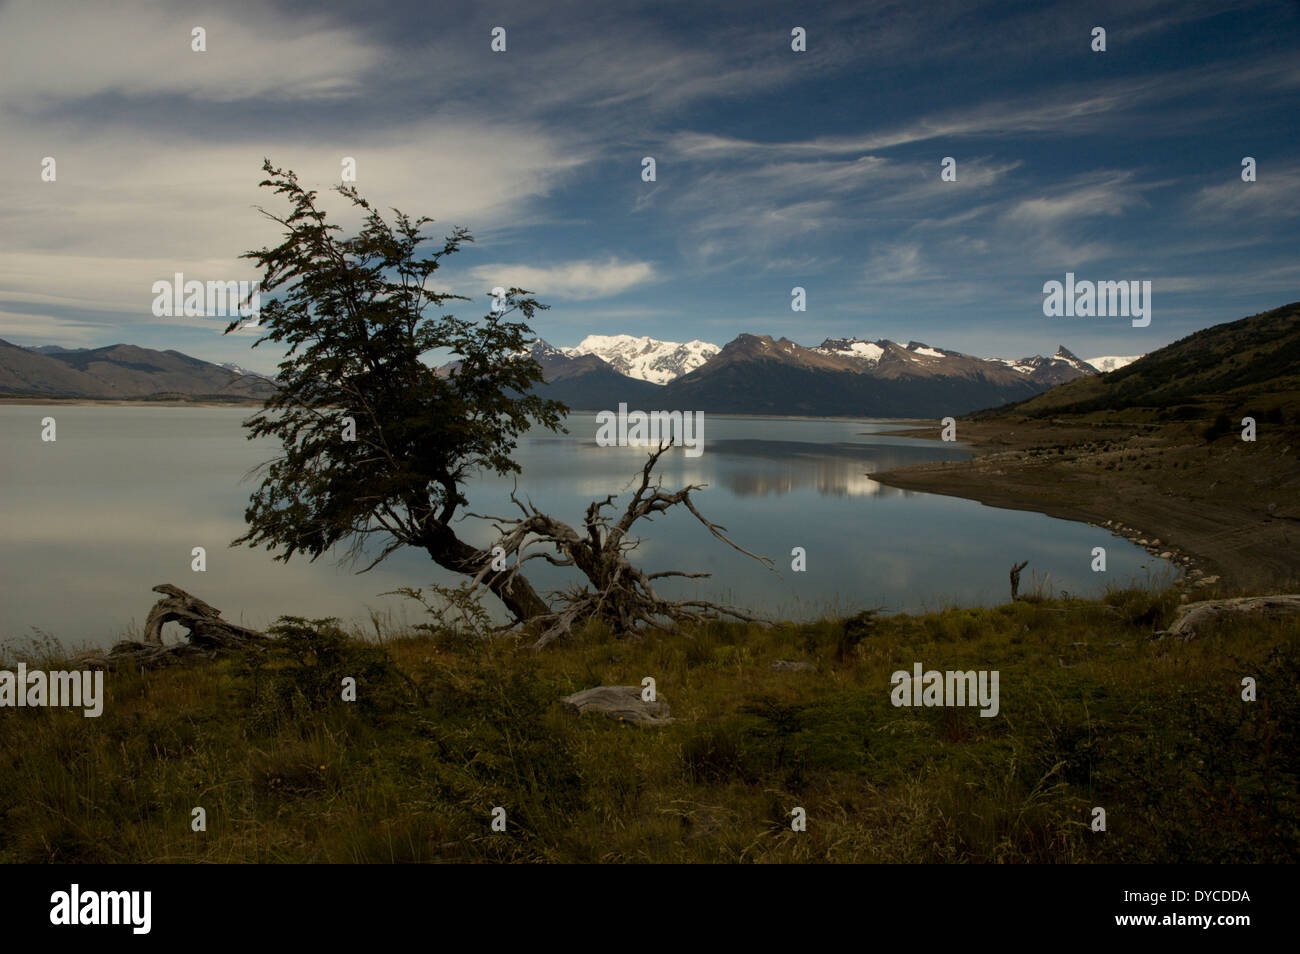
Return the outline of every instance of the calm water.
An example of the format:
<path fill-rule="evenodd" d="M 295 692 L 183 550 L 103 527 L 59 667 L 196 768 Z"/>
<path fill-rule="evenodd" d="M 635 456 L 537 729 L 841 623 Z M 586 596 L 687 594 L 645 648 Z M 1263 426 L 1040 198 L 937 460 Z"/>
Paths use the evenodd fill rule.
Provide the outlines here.
<path fill-rule="evenodd" d="M 35 626 L 70 645 L 111 643 L 145 619 L 158 583 L 172 582 L 222 610 L 226 618 L 260 629 L 281 614 L 366 621 L 370 609 L 412 622 L 423 620 L 419 607 L 404 598 L 378 595 L 387 589 L 456 580 L 419 552 L 397 553 L 369 573 L 358 575 L 332 560 L 275 562 L 265 550 L 227 545 L 244 531 L 243 511 L 255 483 L 244 478 L 249 469 L 274 455 L 276 444 L 246 441 L 240 423 L 249 412 L 230 408 L 47 407 L 0 405 L 0 573 L 0 637 L 29 637 Z M 1034 583 L 1031 574 L 1050 575 L 1051 589 L 1098 594 L 1107 580 L 1126 583 L 1164 572 L 1163 563 L 1100 529 L 1031 513 L 993 509 L 971 501 L 900 491 L 877 484 L 867 474 L 914 462 L 966 458 L 961 446 L 888 436 L 892 427 L 875 421 L 706 417 L 704 455 L 691 459 L 675 448 L 660 464 L 666 490 L 704 482 L 696 504 L 742 546 L 776 560 L 775 573 L 727 547 L 682 512 L 641 525 L 643 567 L 713 573 L 711 580 L 664 582 L 663 592 L 728 602 L 784 618 L 813 618 L 823 613 L 881 606 L 893 612 L 1007 600 L 1010 564 L 1028 558 L 1022 588 Z M 540 507 L 577 526 L 589 500 L 626 489 L 645 459 L 642 449 L 596 447 L 593 415 L 573 415 L 566 436 L 540 432 L 521 440 L 519 489 Z M 486 476 L 470 486 L 471 510 L 508 515 L 511 481 Z M 540 591 L 570 582 L 562 570 L 544 566 L 531 575 Z M 491 528 L 466 519 L 457 532 L 479 546 L 491 543 Z M 1090 550 L 1098 544 L 1107 547 L 1109 574 L 1090 572 Z M 57 419 L 57 442 L 40 441 L 40 420 L 49 414 Z M 207 572 L 191 571 L 191 548 L 206 547 Z M 806 549 L 807 572 L 791 572 L 791 549 Z"/>

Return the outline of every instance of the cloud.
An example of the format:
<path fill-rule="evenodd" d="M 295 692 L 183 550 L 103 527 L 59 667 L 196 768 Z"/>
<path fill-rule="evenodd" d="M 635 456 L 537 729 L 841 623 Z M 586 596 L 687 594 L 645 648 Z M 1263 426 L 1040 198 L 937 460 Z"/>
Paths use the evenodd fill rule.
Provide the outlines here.
<path fill-rule="evenodd" d="M 1225 169 L 1225 181 L 1218 185 L 1204 187 L 1197 192 L 1191 203 L 1191 213 L 1198 219 L 1218 222 L 1233 221 L 1240 223 L 1253 223 L 1263 219 L 1292 219 L 1295 215 L 1296 196 L 1300 194 L 1300 165 L 1293 164 L 1280 166 L 1265 161 L 1256 167 L 1256 182 L 1245 182 L 1240 179 L 1241 167 Z"/>
<path fill-rule="evenodd" d="M 470 269 L 470 276 L 493 286 L 516 287 L 562 299 L 583 300 L 610 297 L 657 278 L 654 266 L 646 262 L 624 262 L 612 257 L 604 261 L 585 260 L 544 267 L 525 265 L 494 264 L 477 266 Z"/>
<path fill-rule="evenodd" d="M 1300 74 L 1289 57 L 1278 56 L 1261 61 L 1222 63 L 1146 76 L 1123 77 L 1107 81 L 1068 85 L 1023 96 L 968 105 L 926 116 L 888 130 L 845 136 L 821 136 L 804 140 L 767 142 L 712 133 L 683 130 L 667 136 L 668 145 L 681 159 L 716 160 L 735 158 L 808 158 L 879 152 L 902 146 L 950 138 L 1004 138 L 1036 133 L 1073 137 L 1115 133 L 1117 117 L 1126 116 L 1130 123 L 1141 123 L 1148 131 L 1158 122 L 1186 132 L 1187 110 L 1156 110 L 1160 105 L 1200 93 L 1205 99 L 1220 95 L 1237 108 L 1242 89 L 1255 96 L 1261 87 L 1280 91 L 1300 85 Z M 1222 111 L 1206 109 L 1197 115 L 1207 124 L 1220 124 Z"/>
<path fill-rule="evenodd" d="M 272 212 L 284 213 L 283 199 L 257 187 L 264 150 L 278 163 L 296 170 L 305 186 L 320 190 L 320 204 L 347 230 L 355 229 L 361 218 L 344 199 L 328 190 L 339 180 L 341 155 L 356 156 L 359 190 L 381 211 L 394 204 L 410 214 L 436 217 L 424 232 L 437 240 L 454 225 L 469 225 L 481 243 L 543 218 L 538 202 L 585 160 L 541 132 L 524 127 L 499 128 L 433 120 L 365 143 L 328 143 L 291 137 L 270 141 L 204 143 L 191 140 L 162 144 L 123 133 L 88 133 L 76 141 L 47 137 L 24 125 L 0 159 L 0 206 L 7 208 L 6 227 L 0 234 L 0 288 L 8 300 L 55 308 L 111 311 L 148 321 L 152 283 L 179 271 L 200 281 L 258 279 L 255 264 L 238 258 L 243 251 L 278 241 L 283 229 L 256 212 L 259 202 Z M 58 180 L 41 183 L 39 157 L 54 153 Z M 470 245 L 461 257 L 475 254 Z"/>
<path fill-rule="evenodd" d="M 814 256 L 835 260 L 841 251 L 828 243 L 850 241 L 868 225 L 875 231 L 953 221 L 952 208 L 966 214 L 973 198 L 988 199 L 1009 186 L 1008 177 L 1022 162 L 976 157 L 960 160 L 957 183 L 941 181 L 939 160 L 905 161 L 869 155 L 846 158 L 782 159 L 732 162 L 727 168 L 702 171 L 667 201 L 682 226 L 680 230 L 691 265 L 707 270 L 742 265 L 753 268 L 753 259 L 760 254 L 766 261 Z M 806 247 L 809 242 L 818 244 L 812 252 Z"/>
<path fill-rule="evenodd" d="M 38 341 L 42 344 L 56 344 L 64 346 L 92 346 L 96 344 L 104 328 L 103 324 L 36 313 L 14 311 L 0 308 L 0 326 L 3 330 L 0 338 L 24 338 Z"/>
<path fill-rule="evenodd" d="M 920 246 L 916 244 L 882 245 L 874 249 L 865 267 L 867 282 L 887 284 L 901 282 L 909 282 L 938 277 L 934 269 L 924 262 Z"/>
<path fill-rule="evenodd" d="M 257 8 L 255 18 L 209 7 L 187 13 L 165 3 L 127 2 L 99 5 L 66 0 L 14 0 L 0 7 L 0 62 L 5 63 L 6 81 L 0 89 L 0 100 L 24 109 L 43 108 L 63 100 L 108 93 L 135 96 L 175 94 L 210 101 L 233 101 L 265 96 L 285 100 L 328 98 L 361 93 L 361 76 L 383 63 L 382 50 L 364 41 L 357 32 L 318 17 L 291 15 L 268 6 Z M 207 52 L 191 49 L 191 29 L 205 28 Z"/>
<path fill-rule="evenodd" d="M 1019 226 L 1031 227 L 1054 225 L 1087 217 L 1122 215 L 1130 206 L 1146 204 L 1132 171 L 1103 171 L 1079 177 L 1047 193 L 1018 201 L 1005 212 L 1005 219 Z"/>

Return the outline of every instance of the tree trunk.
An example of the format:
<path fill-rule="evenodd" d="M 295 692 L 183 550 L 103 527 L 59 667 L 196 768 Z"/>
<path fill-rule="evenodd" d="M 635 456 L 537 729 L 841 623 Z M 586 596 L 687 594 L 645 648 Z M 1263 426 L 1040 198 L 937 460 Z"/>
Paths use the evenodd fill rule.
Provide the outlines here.
<path fill-rule="evenodd" d="M 444 526 L 431 531 L 424 547 L 436 564 L 446 569 L 472 577 L 476 576 L 492 558 L 491 551 L 483 551 L 459 539 L 452 530 Z M 516 621 L 521 622 L 550 613 L 551 609 L 540 597 L 526 578 L 517 573 L 513 575 L 504 571 L 497 573 L 488 573 L 483 582 L 503 603 Z"/>

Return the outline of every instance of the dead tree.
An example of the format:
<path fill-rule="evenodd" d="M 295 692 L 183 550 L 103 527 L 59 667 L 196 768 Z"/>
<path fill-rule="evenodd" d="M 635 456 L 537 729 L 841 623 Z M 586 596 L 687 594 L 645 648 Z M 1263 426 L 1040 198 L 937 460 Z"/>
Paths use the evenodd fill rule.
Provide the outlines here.
<path fill-rule="evenodd" d="M 207 603 L 171 584 L 163 584 L 153 587 L 153 591 L 164 594 L 168 598 L 159 600 L 150 611 L 145 626 L 144 643 L 162 647 L 162 628 L 165 623 L 176 621 L 188 631 L 188 642 L 200 649 L 215 650 L 242 646 L 251 640 L 264 638 L 261 633 L 221 620 L 221 612 Z"/>
<path fill-rule="evenodd" d="M 698 511 L 690 495 L 706 485 L 689 485 L 671 494 L 662 490 L 662 479 L 651 480 L 654 467 L 671 445 L 663 444 L 650 455 L 639 476 L 639 483 L 622 513 L 615 518 L 615 494 L 589 504 L 580 531 L 522 501 L 512 492 L 511 499 L 523 515 L 517 518 L 472 515 L 493 522 L 502 537 L 497 545 L 514 561 L 507 572 L 516 573 L 528 560 L 543 559 L 556 566 L 574 567 L 586 577 L 587 585 L 552 594 L 553 610 L 529 620 L 545 627 L 531 648 L 539 649 L 571 631 L 573 626 L 594 618 L 606 622 L 620 635 L 633 635 L 643 627 L 660 627 L 676 632 L 680 623 L 727 617 L 752 622 L 758 619 L 738 609 L 701 600 L 669 600 L 655 591 L 653 581 L 671 577 L 694 579 L 707 578 L 710 574 L 671 570 L 646 574 L 631 563 L 627 555 L 641 543 L 629 534 L 636 523 L 680 505 L 685 507 L 713 536 L 772 570 L 773 561 L 742 548 L 726 535 L 725 528 L 708 520 Z M 480 572 L 476 582 L 489 572 L 490 565 Z"/>
<path fill-rule="evenodd" d="M 1018 598 L 1018 590 L 1021 570 L 1022 571 L 1028 562 L 1027 560 L 1014 565 L 1011 569 L 1009 577 L 1010 583 L 1011 598 L 1014 603 Z"/>
<path fill-rule="evenodd" d="M 150 609 L 142 641 L 125 640 L 118 642 L 109 652 L 90 651 L 75 658 L 81 667 L 114 669 L 124 664 L 143 669 L 169 665 L 191 656 L 215 657 L 220 652 L 240 649 L 267 639 L 264 634 L 222 620 L 220 611 L 172 584 L 159 584 L 152 591 L 165 595 Z M 164 644 L 162 638 L 162 625 L 173 621 L 180 623 L 187 631 L 187 641 L 182 643 Z"/>

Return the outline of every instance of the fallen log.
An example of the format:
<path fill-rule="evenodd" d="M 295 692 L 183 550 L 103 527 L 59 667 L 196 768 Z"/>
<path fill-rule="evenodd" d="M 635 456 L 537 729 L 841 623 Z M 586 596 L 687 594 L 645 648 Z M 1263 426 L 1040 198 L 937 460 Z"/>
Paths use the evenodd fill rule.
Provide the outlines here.
<path fill-rule="evenodd" d="M 73 661 L 83 669 L 114 669 L 125 666 L 140 669 L 157 668 L 174 664 L 191 657 L 213 658 L 220 653 L 241 649 L 267 639 L 264 634 L 223 620 L 219 610 L 172 584 L 159 584 L 152 591 L 165 595 L 151 609 L 146 621 L 143 641 L 122 640 L 106 651 L 94 650 L 78 654 Z M 161 633 L 164 623 L 175 621 L 187 630 L 187 642 L 164 644 Z"/>
<path fill-rule="evenodd" d="M 1258 597 L 1246 597 L 1188 603 L 1180 607 L 1173 623 L 1168 629 L 1154 633 L 1152 638 L 1174 637 L 1186 640 L 1197 637 L 1203 628 L 1226 618 L 1245 615 L 1272 617 L 1300 613 L 1300 594 Z"/>
<path fill-rule="evenodd" d="M 669 715 L 669 706 L 663 701 L 643 701 L 641 686 L 599 686 L 572 694 L 562 700 L 566 707 L 580 714 L 596 713 L 617 721 L 650 726 L 668 725 L 674 721 Z"/>

